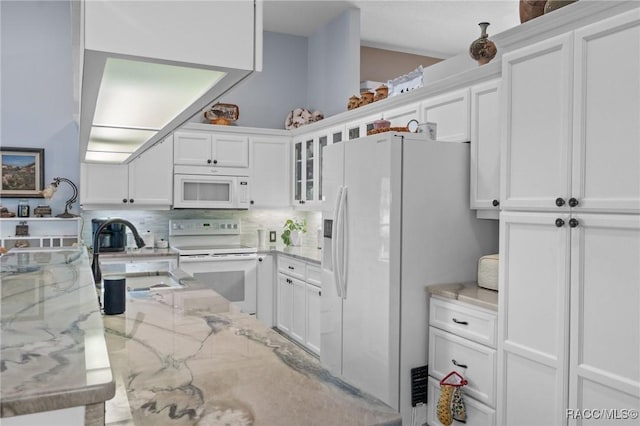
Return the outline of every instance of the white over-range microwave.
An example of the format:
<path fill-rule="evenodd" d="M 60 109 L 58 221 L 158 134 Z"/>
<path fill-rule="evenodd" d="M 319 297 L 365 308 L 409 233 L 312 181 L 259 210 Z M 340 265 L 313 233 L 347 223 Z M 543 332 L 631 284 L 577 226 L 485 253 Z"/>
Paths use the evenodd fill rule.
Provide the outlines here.
<path fill-rule="evenodd" d="M 212 208 L 223 209 L 248 209 L 250 205 L 250 178 L 246 176 L 187 174 L 174 174 L 174 208 L 199 208 L 208 209 Z"/>

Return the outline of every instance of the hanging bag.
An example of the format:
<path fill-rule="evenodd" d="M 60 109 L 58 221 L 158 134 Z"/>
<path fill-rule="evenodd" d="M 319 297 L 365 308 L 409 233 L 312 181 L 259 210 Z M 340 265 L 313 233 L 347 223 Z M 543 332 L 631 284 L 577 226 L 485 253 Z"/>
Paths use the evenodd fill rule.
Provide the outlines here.
<path fill-rule="evenodd" d="M 466 422 L 466 412 L 462 395 L 461 388 L 468 383 L 458 372 L 452 371 L 440 381 L 440 385 L 441 391 L 437 406 L 437 410 L 438 420 L 445 426 L 450 426 L 454 419 L 461 422 Z"/>

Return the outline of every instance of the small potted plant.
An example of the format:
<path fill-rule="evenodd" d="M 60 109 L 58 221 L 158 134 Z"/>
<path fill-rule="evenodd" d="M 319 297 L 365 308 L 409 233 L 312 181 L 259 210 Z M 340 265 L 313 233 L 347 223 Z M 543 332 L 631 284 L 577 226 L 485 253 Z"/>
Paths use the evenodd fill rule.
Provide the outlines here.
<path fill-rule="evenodd" d="M 282 240 L 286 246 L 300 246 L 301 233 L 306 233 L 307 227 L 306 219 L 302 219 L 301 221 L 297 219 L 287 219 L 283 227 L 284 231 L 281 235 Z"/>

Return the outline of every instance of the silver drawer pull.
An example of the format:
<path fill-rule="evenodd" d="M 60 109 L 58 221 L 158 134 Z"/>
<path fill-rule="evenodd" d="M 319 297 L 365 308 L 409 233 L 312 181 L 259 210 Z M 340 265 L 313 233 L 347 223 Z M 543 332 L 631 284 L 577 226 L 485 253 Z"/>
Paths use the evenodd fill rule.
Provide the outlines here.
<path fill-rule="evenodd" d="M 468 325 L 468 322 L 466 321 L 462 321 L 458 320 L 455 318 L 453 318 L 452 321 L 457 324 L 466 325 Z"/>
<path fill-rule="evenodd" d="M 461 364 L 459 363 L 454 359 L 452 359 L 452 364 L 453 362 L 454 366 L 467 369 L 469 367 L 465 364 Z"/>

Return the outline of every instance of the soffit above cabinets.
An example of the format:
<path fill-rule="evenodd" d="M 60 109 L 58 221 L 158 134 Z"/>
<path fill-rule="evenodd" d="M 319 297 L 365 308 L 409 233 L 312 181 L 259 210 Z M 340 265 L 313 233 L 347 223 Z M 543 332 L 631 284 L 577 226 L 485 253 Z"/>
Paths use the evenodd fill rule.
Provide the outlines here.
<path fill-rule="evenodd" d="M 79 36 L 73 36 L 80 53 L 78 61 L 80 93 L 79 98 L 79 132 L 81 161 L 119 163 L 127 163 L 162 139 L 253 72 L 261 70 L 262 30 L 262 10 L 259 2 L 247 1 L 179 1 L 169 0 L 160 2 L 92 0 L 82 2 L 72 10 Z"/>

